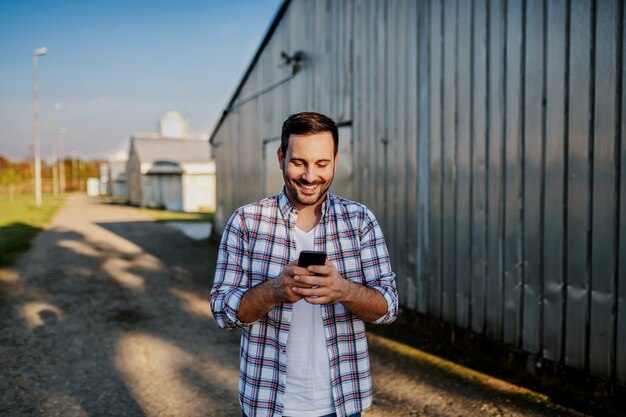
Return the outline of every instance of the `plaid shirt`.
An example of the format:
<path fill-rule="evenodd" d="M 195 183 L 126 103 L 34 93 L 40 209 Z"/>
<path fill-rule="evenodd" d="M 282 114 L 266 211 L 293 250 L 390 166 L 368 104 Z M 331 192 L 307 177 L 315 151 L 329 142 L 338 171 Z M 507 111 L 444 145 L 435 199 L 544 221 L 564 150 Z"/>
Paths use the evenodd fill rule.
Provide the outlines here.
<path fill-rule="evenodd" d="M 222 329 L 242 328 L 239 391 L 240 404 L 248 417 L 282 416 L 286 377 L 286 347 L 292 312 L 292 304 L 278 304 L 257 322 L 246 324 L 237 319 L 237 313 L 242 297 L 248 289 L 278 275 L 297 253 L 293 236 L 298 211 L 288 200 L 283 190 L 279 195 L 239 208 L 231 217 L 224 231 L 220 246 L 214 283 L 211 292 L 211 304 L 215 321 Z M 388 303 L 387 313 L 374 323 L 391 323 L 397 315 L 398 303 L 395 281 L 382 231 L 373 214 L 366 206 L 329 194 L 322 206 L 322 216 L 314 238 L 316 250 L 325 251 L 341 276 L 379 291 Z M 331 384 L 337 415 L 342 417 L 359 412 L 368 407 L 372 400 L 371 375 L 364 322 L 347 310 L 342 304 L 338 303 L 322 305 L 321 310 L 330 365 Z"/>

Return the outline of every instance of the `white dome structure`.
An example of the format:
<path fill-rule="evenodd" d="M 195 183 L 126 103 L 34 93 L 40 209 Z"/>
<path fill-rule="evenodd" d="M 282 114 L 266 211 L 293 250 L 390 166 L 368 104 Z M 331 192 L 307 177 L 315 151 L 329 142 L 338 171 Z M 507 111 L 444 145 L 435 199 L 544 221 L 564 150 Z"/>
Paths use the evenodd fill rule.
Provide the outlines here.
<path fill-rule="evenodd" d="M 161 136 L 165 137 L 174 138 L 184 138 L 188 133 L 188 123 L 186 119 L 177 111 L 169 111 L 162 116 L 159 123 L 159 128 Z"/>

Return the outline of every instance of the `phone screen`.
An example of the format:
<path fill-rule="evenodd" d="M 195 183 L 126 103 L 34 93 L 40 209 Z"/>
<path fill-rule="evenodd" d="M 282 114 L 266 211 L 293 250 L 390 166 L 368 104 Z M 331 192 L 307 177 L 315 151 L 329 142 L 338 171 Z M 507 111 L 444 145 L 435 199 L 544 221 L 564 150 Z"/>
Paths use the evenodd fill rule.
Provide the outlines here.
<path fill-rule="evenodd" d="M 299 257 L 297 265 L 305 268 L 312 265 L 324 265 L 326 260 L 326 253 L 319 251 L 301 251 Z"/>

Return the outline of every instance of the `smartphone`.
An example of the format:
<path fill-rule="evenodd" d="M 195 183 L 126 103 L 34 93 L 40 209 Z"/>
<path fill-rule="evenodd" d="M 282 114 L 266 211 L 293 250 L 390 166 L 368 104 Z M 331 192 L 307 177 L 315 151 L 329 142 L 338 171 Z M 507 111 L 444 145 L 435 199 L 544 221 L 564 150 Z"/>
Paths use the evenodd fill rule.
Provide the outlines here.
<path fill-rule="evenodd" d="M 312 265 L 325 265 L 326 257 L 326 253 L 321 251 L 308 251 L 304 250 L 300 252 L 297 266 L 306 268 Z"/>

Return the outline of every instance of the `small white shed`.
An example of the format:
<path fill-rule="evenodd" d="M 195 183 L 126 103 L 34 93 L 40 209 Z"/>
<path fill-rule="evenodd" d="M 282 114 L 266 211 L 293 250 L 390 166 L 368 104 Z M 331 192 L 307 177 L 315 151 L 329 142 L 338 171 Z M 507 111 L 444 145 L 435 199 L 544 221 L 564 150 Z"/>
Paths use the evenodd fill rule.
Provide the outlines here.
<path fill-rule="evenodd" d="M 215 163 L 211 156 L 209 143 L 204 137 L 192 139 L 164 137 L 159 134 L 149 133 L 139 133 L 131 136 L 131 143 L 127 168 L 127 181 L 129 201 L 133 205 L 177 211 L 194 212 L 206 211 L 211 212 L 215 210 Z"/>
<path fill-rule="evenodd" d="M 117 157 L 109 159 L 108 164 L 108 180 L 107 195 L 116 198 L 128 198 L 128 192 L 126 182 L 127 156 L 123 157 L 125 158 Z"/>

